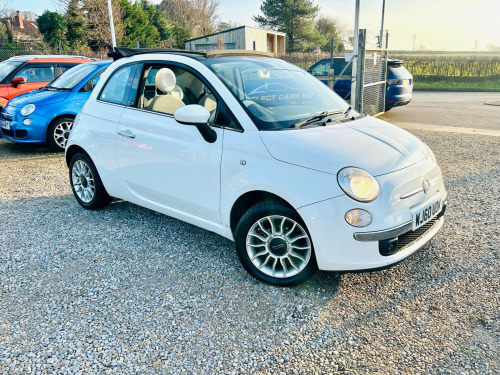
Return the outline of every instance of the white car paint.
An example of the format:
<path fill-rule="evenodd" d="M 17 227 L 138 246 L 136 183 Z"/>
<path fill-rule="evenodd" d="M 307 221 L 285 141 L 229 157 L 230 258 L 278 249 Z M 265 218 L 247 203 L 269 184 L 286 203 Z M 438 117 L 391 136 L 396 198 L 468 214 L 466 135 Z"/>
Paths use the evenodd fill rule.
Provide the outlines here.
<path fill-rule="evenodd" d="M 367 117 L 348 123 L 322 127 L 305 128 L 294 131 L 259 131 L 252 120 L 229 90 L 211 70 L 199 61 L 182 55 L 151 53 L 119 59 L 106 70 L 75 122 L 66 151 L 79 146 L 91 157 L 109 195 L 120 198 L 196 225 L 233 240 L 233 230 L 230 226 L 231 209 L 239 197 L 248 192 L 263 191 L 279 196 L 297 210 L 310 232 L 319 270 L 362 270 L 386 266 L 400 261 L 416 251 L 438 231 L 442 224 L 419 242 L 391 256 L 380 256 L 377 241 L 363 242 L 353 239 L 354 233 L 386 230 L 411 221 L 410 209 L 438 194 L 444 201 L 446 194 L 440 168 L 428 153 L 425 144 L 409 133 L 378 119 Z M 213 127 L 218 136 L 215 143 L 205 142 L 196 127 L 178 123 L 172 116 L 102 102 L 96 99 L 109 77 L 119 67 L 132 61 L 175 61 L 192 67 L 210 82 L 243 128 L 241 132 Z M 347 196 L 337 184 L 337 171 L 347 166 L 363 168 L 375 176 L 380 186 L 380 195 L 374 202 L 360 203 Z M 352 208 L 362 208 L 373 214 L 373 221 L 367 228 L 356 228 L 346 223 L 343 215 Z M 419 194 L 402 200 L 401 195 L 421 186 L 423 178 L 436 181 L 427 194 Z M 119 136 L 119 132 L 132 134 L 134 138 Z"/>

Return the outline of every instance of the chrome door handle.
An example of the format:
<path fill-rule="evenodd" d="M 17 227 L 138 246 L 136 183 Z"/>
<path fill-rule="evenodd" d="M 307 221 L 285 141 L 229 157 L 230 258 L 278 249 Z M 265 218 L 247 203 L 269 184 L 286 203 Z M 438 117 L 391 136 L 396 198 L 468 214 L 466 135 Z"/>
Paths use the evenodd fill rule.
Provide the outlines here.
<path fill-rule="evenodd" d="M 131 138 L 135 138 L 135 135 L 133 134 L 122 131 L 118 131 L 117 134 L 119 134 L 121 136 Z"/>

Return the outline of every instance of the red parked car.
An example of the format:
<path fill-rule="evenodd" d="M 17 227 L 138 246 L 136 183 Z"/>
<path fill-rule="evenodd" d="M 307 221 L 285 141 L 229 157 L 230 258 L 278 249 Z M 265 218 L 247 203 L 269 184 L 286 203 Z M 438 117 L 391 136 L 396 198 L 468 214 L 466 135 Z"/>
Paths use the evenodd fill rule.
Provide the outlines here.
<path fill-rule="evenodd" d="M 78 56 L 50 55 L 43 55 L 33 56 L 18 56 L 10 58 L 0 63 L 0 110 L 4 108 L 9 99 L 23 93 L 37 89 L 46 85 L 67 70 L 79 64 L 95 60 L 85 57 Z"/>

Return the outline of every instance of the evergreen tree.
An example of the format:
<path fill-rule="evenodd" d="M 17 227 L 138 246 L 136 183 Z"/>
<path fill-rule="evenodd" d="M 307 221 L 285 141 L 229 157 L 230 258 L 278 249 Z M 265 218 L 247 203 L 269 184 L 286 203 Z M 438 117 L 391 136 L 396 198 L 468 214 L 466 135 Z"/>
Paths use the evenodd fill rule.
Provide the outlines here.
<path fill-rule="evenodd" d="M 140 47 L 149 47 L 157 45 L 160 41 L 160 35 L 156 27 L 149 23 L 149 19 L 148 15 L 141 5 L 141 3 L 131 3 L 127 0 L 121 0 L 121 5 L 123 17 L 124 35 L 122 42 L 123 46 L 135 47 L 138 43 Z"/>
<path fill-rule="evenodd" d="M 290 52 L 311 50 L 320 45 L 323 38 L 314 26 L 314 19 L 318 13 L 319 7 L 313 4 L 313 0 L 264 0 L 260 8 L 263 15 L 254 16 L 253 19 L 262 27 L 284 32 L 286 33 L 287 49 Z"/>
<path fill-rule="evenodd" d="M 172 38 L 172 27 L 162 12 L 158 10 L 158 8 L 146 0 L 141 0 L 141 6 L 148 16 L 149 22 L 152 25 L 156 28 L 159 34 L 161 42 L 167 41 Z"/>
<path fill-rule="evenodd" d="M 80 0 L 70 0 L 66 13 L 67 31 L 66 38 L 70 47 L 73 49 L 77 49 L 87 46 L 85 25 L 85 21 L 83 17 L 83 9 L 79 5 Z"/>
<path fill-rule="evenodd" d="M 57 13 L 46 10 L 41 16 L 36 19 L 40 32 L 43 36 L 45 42 L 51 46 L 57 48 L 61 47 L 61 48 L 65 49 L 67 45 L 66 35 L 67 31 L 67 26 L 66 19 L 61 15 Z"/>

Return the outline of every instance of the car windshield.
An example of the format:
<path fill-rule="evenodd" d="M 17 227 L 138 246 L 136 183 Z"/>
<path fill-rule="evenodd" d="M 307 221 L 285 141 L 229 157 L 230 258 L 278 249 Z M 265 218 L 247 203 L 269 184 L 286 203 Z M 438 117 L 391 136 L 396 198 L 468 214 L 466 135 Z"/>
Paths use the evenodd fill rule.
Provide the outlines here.
<path fill-rule="evenodd" d="M 1 63 L 0 64 L 0 81 L 3 81 L 13 70 L 22 65 L 22 62 L 19 62 L 5 61 Z"/>
<path fill-rule="evenodd" d="M 85 63 L 76 66 L 70 69 L 63 73 L 63 74 L 47 85 L 47 87 L 63 90 L 68 90 L 72 89 L 79 83 L 88 75 L 93 72 L 96 68 L 94 64 L 85 64 Z"/>
<path fill-rule="evenodd" d="M 328 112 L 342 113 L 350 106 L 325 85 L 308 73 L 293 65 L 277 59 L 246 57 L 221 57 L 204 60 L 205 64 L 216 74 L 229 89 L 246 111 L 260 130 L 275 130 L 292 128 L 298 123 L 313 116 Z"/>

